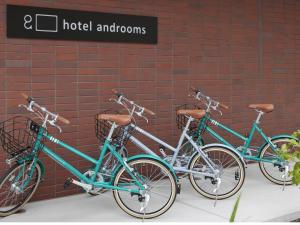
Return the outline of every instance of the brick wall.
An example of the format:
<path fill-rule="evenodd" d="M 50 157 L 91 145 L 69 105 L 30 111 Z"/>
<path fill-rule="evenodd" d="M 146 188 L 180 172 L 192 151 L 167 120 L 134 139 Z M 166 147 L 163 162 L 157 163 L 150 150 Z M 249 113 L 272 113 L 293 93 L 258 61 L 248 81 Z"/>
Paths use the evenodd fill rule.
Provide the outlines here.
<path fill-rule="evenodd" d="M 65 141 L 94 156 L 98 154 L 94 129 L 94 116 L 97 112 L 111 107 L 107 100 L 111 97 L 111 88 L 119 88 L 131 98 L 157 113 L 156 118 L 151 118 L 148 125 L 140 120 L 140 124 L 174 145 L 178 134 L 175 122 L 174 106 L 191 101 L 187 98 L 189 86 L 201 87 L 204 92 L 229 105 L 230 109 L 224 112 L 223 121 L 244 133 L 256 116 L 255 112 L 247 108 L 248 103 L 274 103 L 276 108 L 274 112 L 264 117 L 264 130 L 271 135 L 281 133 L 289 133 L 299 127 L 300 85 L 300 68 L 298 64 L 300 55 L 300 2 L 295 0 L 183 0 L 179 1 L 169 0 L 126 0 L 122 1 L 108 0 L 1 0 L 0 5 L 0 119 L 3 120 L 19 112 L 17 106 L 22 100 L 19 93 L 25 92 L 33 96 L 42 104 L 51 110 L 59 113 L 71 121 L 71 125 L 63 127 L 64 132 L 56 135 Z M 141 15 L 157 16 L 159 21 L 158 44 L 153 45 L 89 42 L 16 39 L 6 39 L 6 7 L 7 3 L 57 8 L 134 14 Z M 63 183 L 70 174 L 42 155 L 46 168 L 46 179 L 39 189 L 36 199 L 51 198 L 73 193 L 79 190 L 72 188 L 63 191 Z M 55 148 L 74 165 L 83 168 L 89 165 L 63 150 Z M 0 158 L 4 162 L 3 153 Z M 6 166 L 1 162 L 2 169 Z"/>

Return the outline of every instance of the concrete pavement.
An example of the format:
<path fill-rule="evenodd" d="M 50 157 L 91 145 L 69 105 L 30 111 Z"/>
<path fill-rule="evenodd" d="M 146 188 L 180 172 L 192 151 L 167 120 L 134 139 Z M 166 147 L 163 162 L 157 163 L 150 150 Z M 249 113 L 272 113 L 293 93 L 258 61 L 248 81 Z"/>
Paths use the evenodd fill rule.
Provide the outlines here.
<path fill-rule="evenodd" d="M 257 164 L 251 164 L 246 171 L 246 180 L 244 186 L 241 190 L 242 194 L 236 220 L 239 221 L 289 221 L 300 217 L 300 192 L 299 187 L 291 186 L 287 186 L 283 192 L 282 187 L 271 183 L 261 174 Z M 0 221 L 61 221 L 112 221 L 116 222 L 133 221 L 139 221 L 124 213 L 117 205 L 114 200 L 111 191 L 95 197 L 84 194 L 30 203 L 25 206 L 25 212 L 20 213 L 1 219 Z M 200 195 L 192 188 L 187 179 L 182 180 L 182 190 L 180 195 L 178 195 L 176 201 L 169 211 L 160 217 L 150 220 L 156 222 L 195 222 L 208 221 L 217 222 L 228 221 L 235 201 L 237 196 L 234 196 L 228 199 L 219 201 L 214 209 L 214 201 L 206 199 Z"/>

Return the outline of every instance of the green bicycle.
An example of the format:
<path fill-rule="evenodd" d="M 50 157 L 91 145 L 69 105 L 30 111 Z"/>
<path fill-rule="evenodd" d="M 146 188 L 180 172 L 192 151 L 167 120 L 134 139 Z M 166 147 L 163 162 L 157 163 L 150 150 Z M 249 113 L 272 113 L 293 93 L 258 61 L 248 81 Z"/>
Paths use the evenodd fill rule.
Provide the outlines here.
<path fill-rule="evenodd" d="M 67 124 L 71 123 L 66 119 L 49 111 L 35 102 L 32 98 L 24 94 L 23 97 L 28 101 L 28 105 L 19 105 L 36 114 L 42 121 L 42 123 L 38 123 L 31 119 L 18 116 L 1 123 L 0 126 L 0 142 L 4 151 L 10 156 L 6 162 L 12 166 L 0 180 L 0 216 L 8 216 L 18 211 L 32 198 L 38 187 L 44 174 L 44 168 L 43 164 L 39 159 L 39 153 L 43 152 L 71 173 L 78 179 L 69 178 L 64 185 L 74 184 L 91 193 L 95 189 L 109 189 L 113 190 L 113 196 L 119 207 L 128 214 L 137 218 L 147 219 L 159 216 L 167 211 L 175 201 L 178 190 L 177 178 L 172 168 L 166 163 L 159 158 L 151 155 L 142 154 L 133 156 L 127 159 L 120 155 L 116 146 L 121 146 L 127 141 L 130 136 L 130 132 L 126 127 L 131 123 L 132 117 L 128 115 L 100 114 L 98 116 L 103 142 L 103 146 L 99 158 L 95 159 L 50 135 L 47 131 L 47 125 L 51 125 L 61 131 L 61 127 L 56 124 L 57 121 Z M 92 163 L 94 166 L 89 174 L 81 172 L 45 145 L 45 140 L 49 141 L 67 150 Z M 109 174 L 102 170 L 104 157 L 108 151 L 115 157 L 117 163 L 114 168 Z M 106 179 L 103 178 L 105 172 Z M 126 128 L 126 136 L 124 131 Z"/>
<path fill-rule="evenodd" d="M 215 120 L 211 118 L 212 111 L 218 111 L 222 115 L 221 109 L 228 109 L 228 106 L 214 100 L 208 96 L 204 95 L 200 90 L 193 88 L 192 89 L 194 93 L 193 97 L 204 104 L 206 107 L 206 114 L 198 124 L 197 129 L 193 132 L 193 136 L 202 142 L 202 134 L 205 132 L 223 144 L 236 148 L 242 157 L 247 161 L 254 161 L 259 162 L 259 166 L 262 173 L 267 179 L 274 183 L 281 185 L 289 185 L 292 183 L 291 178 L 289 175 L 289 171 L 293 168 L 293 162 L 284 160 L 275 152 L 284 144 L 295 138 L 289 135 L 284 134 L 271 137 L 268 137 L 262 130 L 260 126 L 261 119 L 264 114 L 272 112 L 274 109 L 274 105 L 270 104 L 250 104 L 248 108 L 254 109 L 258 114 L 256 119 L 253 123 L 252 127 L 248 135 L 243 135 Z M 235 146 L 226 140 L 213 130 L 212 126 L 217 127 L 231 134 L 244 142 L 244 144 L 240 146 Z M 251 146 L 255 131 L 263 138 L 264 142 L 261 146 Z"/>

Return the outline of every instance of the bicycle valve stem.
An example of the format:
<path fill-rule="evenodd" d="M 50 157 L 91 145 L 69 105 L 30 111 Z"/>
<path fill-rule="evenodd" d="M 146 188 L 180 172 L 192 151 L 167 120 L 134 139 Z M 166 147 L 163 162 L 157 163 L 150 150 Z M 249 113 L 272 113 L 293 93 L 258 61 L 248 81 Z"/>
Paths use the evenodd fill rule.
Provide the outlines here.
<path fill-rule="evenodd" d="M 164 158 L 167 157 L 166 152 L 165 154 L 164 149 L 160 148 L 159 150 L 162 155 Z"/>

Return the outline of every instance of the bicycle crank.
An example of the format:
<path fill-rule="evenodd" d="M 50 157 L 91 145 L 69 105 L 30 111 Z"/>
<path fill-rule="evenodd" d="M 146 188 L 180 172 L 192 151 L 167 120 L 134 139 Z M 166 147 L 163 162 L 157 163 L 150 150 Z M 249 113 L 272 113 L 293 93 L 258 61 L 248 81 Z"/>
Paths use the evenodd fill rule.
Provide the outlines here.
<path fill-rule="evenodd" d="M 81 187 L 88 192 L 88 191 L 92 190 L 92 186 L 91 184 L 87 184 L 82 182 L 80 182 L 71 178 L 69 178 L 65 181 L 64 188 L 65 189 L 71 185 L 72 184 L 76 185 Z"/>
<path fill-rule="evenodd" d="M 90 190 L 83 188 L 86 192 L 92 195 L 98 195 L 103 193 L 108 190 L 104 188 L 94 187 Z M 95 171 L 91 170 L 89 170 L 84 173 L 84 174 L 87 178 L 91 178 L 95 175 Z M 96 176 L 96 181 L 99 182 L 104 182 L 105 180 L 105 179 L 101 173 L 97 173 Z M 81 183 L 83 183 L 85 182 L 81 180 Z"/>

